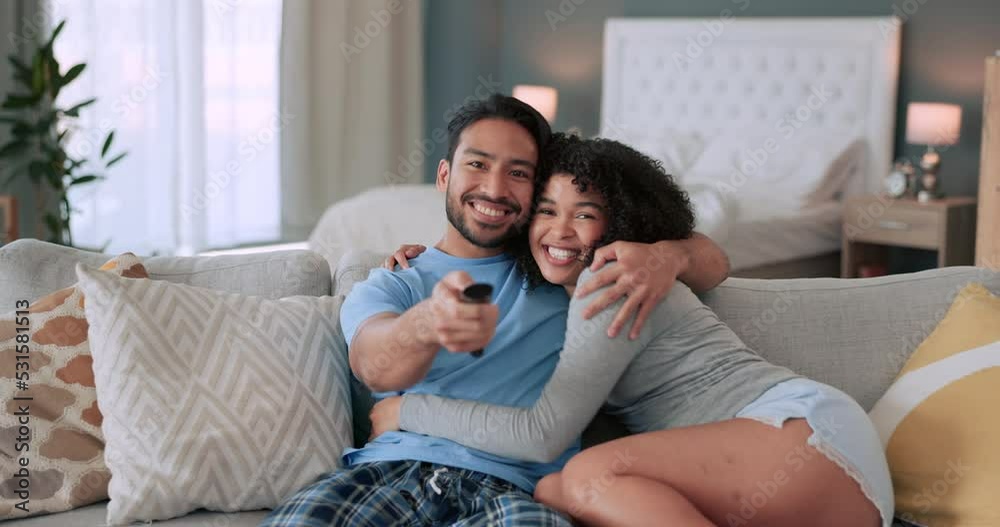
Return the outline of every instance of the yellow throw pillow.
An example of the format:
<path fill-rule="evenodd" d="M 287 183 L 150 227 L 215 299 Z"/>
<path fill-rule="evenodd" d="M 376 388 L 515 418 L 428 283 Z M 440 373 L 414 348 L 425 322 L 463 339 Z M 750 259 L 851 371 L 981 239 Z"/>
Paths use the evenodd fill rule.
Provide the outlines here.
<path fill-rule="evenodd" d="M 980 284 L 969 284 L 957 295 L 945 317 L 912 355 L 893 384 L 869 413 L 885 446 L 894 486 L 897 516 L 929 527 L 962 527 L 1000 525 L 1000 368 L 1000 300 Z"/>
<path fill-rule="evenodd" d="M 63 511 L 107 499 L 110 474 L 104 459 L 105 446 L 101 427 L 103 418 L 97 404 L 83 293 L 74 285 L 43 297 L 28 307 L 28 360 L 18 359 L 17 322 L 14 311 L 0 316 L 0 403 L 4 409 L 0 417 L 0 520 Z M 106 263 L 101 270 L 130 278 L 149 278 L 140 258 L 126 252 Z M 23 405 L 28 406 L 29 420 L 27 441 L 20 439 L 18 413 Z M 29 479 L 17 477 L 22 457 L 28 460 Z M 28 501 L 21 496 L 23 481 L 30 482 Z M 26 390 L 19 389 L 17 381 L 26 374 Z M 29 400 L 15 399 L 29 395 Z M 27 368 L 17 366 L 18 361 Z"/>

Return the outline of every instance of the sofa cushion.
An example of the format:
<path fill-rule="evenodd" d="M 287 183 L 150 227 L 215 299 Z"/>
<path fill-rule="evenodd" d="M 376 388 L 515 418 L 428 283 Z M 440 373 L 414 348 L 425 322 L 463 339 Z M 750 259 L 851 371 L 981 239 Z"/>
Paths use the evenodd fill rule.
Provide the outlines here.
<path fill-rule="evenodd" d="M 254 254 L 205 257 L 150 257 L 142 259 L 152 279 L 181 283 L 225 291 L 274 299 L 297 295 L 321 296 L 330 294 L 332 287 L 329 267 L 322 257 L 314 252 L 297 250 Z M 0 311 L 11 309 L 16 300 L 26 299 L 32 301 L 54 290 L 66 287 L 76 282 L 74 267 L 77 262 L 96 268 L 114 256 L 65 247 L 32 239 L 23 239 L 0 247 Z"/>
<path fill-rule="evenodd" d="M 346 346 L 338 321 L 342 297 L 297 296 L 273 300 L 154 280 L 121 278 L 78 265 L 79 287 L 85 294 L 98 403 L 104 416 L 105 460 L 113 476 L 108 487 L 108 524 L 116 525 L 136 520 L 159 520 L 183 515 L 200 507 L 231 512 L 274 507 L 302 487 L 340 466 L 340 454 L 350 445 L 351 427 Z"/>
<path fill-rule="evenodd" d="M 106 525 L 106 521 L 108 501 L 103 501 L 95 504 L 64 512 L 9 521 L 3 523 L 3 527 L 102 527 Z M 155 527 L 257 527 L 269 512 L 265 510 L 230 513 L 223 513 L 199 510 L 185 516 L 168 520 L 155 522 Z"/>
<path fill-rule="evenodd" d="M 959 293 L 945 317 L 908 360 L 898 378 L 870 412 L 885 448 L 895 491 L 897 515 L 927 525 L 1000 525 L 1000 508 L 995 501 L 1000 486 L 1000 457 L 996 454 L 1000 440 L 1000 422 L 996 414 L 1000 400 L 1000 299 L 978 284 L 970 284 Z"/>
<path fill-rule="evenodd" d="M 951 267 L 914 273 L 866 279 L 817 278 L 813 279 L 767 280 L 731 278 L 715 289 L 703 295 L 703 299 L 749 346 L 771 362 L 787 367 L 798 373 L 836 387 L 851 395 L 867 410 L 882 396 L 911 354 L 944 316 L 956 294 L 971 281 L 981 283 L 995 293 L 1000 291 L 1000 272 L 977 267 Z"/>
<path fill-rule="evenodd" d="M 87 320 L 84 311 L 85 298 L 77 286 L 73 286 L 50 293 L 37 301 L 0 317 L 0 404 L 6 411 L 0 415 L 0 510 L 0 519 L 63 511 L 107 499 L 107 484 L 111 475 L 104 463 L 104 442 L 101 430 L 102 417 L 97 404 Z M 139 259 L 130 252 L 108 261 L 100 270 L 135 278 L 148 276 Z M 16 476 L 22 459 L 29 462 L 30 499 L 17 494 L 26 478 Z M 22 405 L 26 407 L 30 420 L 30 434 L 19 434 L 19 417 L 15 414 Z M 14 378 L 25 383 L 24 388 L 17 387 Z M 18 397 L 31 397 L 22 402 Z"/>
<path fill-rule="evenodd" d="M 398 185 L 378 187 L 333 204 L 326 211 L 309 237 L 309 248 L 324 256 L 330 263 L 331 268 L 336 268 L 341 258 L 352 248 L 388 254 L 396 250 L 400 245 L 417 243 L 429 246 L 436 242 L 444 232 L 446 224 L 444 193 L 437 190 L 434 184 Z"/>

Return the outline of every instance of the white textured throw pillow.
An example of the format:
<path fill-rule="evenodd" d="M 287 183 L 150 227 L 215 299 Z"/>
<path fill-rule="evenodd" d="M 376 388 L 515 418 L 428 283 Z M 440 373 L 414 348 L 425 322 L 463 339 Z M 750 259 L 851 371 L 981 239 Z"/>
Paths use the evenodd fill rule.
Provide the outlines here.
<path fill-rule="evenodd" d="M 342 450 L 349 445 L 352 435 L 346 345 L 338 322 L 342 297 L 290 297 L 278 301 L 147 279 L 127 279 L 77 265 L 78 284 L 85 294 L 98 404 L 104 417 L 105 461 L 111 472 L 107 524 L 118 525 L 137 520 L 158 520 L 179 516 L 199 508 L 225 512 L 271 508 L 322 474 L 339 467 Z"/>

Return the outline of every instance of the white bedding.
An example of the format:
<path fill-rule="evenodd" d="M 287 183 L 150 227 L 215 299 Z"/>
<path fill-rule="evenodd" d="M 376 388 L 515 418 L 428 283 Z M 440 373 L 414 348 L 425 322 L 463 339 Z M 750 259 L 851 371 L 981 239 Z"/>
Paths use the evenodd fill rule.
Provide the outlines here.
<path fill-rule="evenodd" d="M 841 245 L 842 217 L 843 204 L 839 202 L 829 202 L 797 213 L 771 216 L 743 217 L 731 224 L 725 242 L 721 244 L 729 257 L 732 270 L 746 269 L 774 263 L 820 255 L 839 250 Z"/>

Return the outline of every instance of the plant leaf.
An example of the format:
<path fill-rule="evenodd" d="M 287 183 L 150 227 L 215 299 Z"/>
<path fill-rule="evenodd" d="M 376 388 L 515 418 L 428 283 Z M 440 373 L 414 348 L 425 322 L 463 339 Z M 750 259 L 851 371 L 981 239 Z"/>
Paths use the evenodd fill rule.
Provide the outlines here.
<path fill-rule="evenodd" d="M 11 129 L 11 133 L 19 139 L 22 140 L 26 140 L 28 136 L 32 135 L 35 131 L 35 127 L 28 123 L 21 121 L 15 123 Z"/>
<path fill-rule="evenodd" d="M 26 141 L 15 139 L 7 143 L 2 147 L 0 147 L 0 158 L 5 157 L 10 157 L 20 153 L 27 148 L 28 144 Z"/>
<path fill-rule="evenodd" d="M 72 186 L 91 182 L 105 179 L 104 177 L 92 174 L 82 176 L 75 178 L 73 178 L 67 186 L 69 187 Z"/>
<path fill-rule="evenodd" d="M 64 187 L 61 175 L 51 164 L 46 164 L 45 169 L 43 173 L 46 177 L 50 186 L 54 189 L 58 191 L 62 190 Z"/>
<path fill-rule="evenodd" d="M 31 88 L 33 96 L 38 97 L 44 92 L 45 82 L 45 66 L 44 53 L 40 52 L 37 52 L 34 57 L 32 68 L 32 79 Z"/>
<path fill-rule="evenodd" d="M 11 170 L 11 173 L 7 175 L 7 176 L 0 188 L 6 188 L 15 178 L 21 174 L 21 170 Z"/>
<path fill-rule="evenodd" d="M 35 104 L 40 99 L 32 95 L 16 94 L 8 94 L 7 97 L 2 106 L 3 109 L 19 109 L 29 107 Z"/>
<path fill-rule="evenodd" d="M 39 120 L 36 124 L 35 130 L 40 133 L 47 132 L 52 123 L 55 121 L 55 115 L 50 113 L 44 117 Z"/>
<path fill-rule="evenodd" d="M 22 83 L 26 87 L 30 89 L 31 87 L 31 77 L 32 71 L 30 67 L 23 62 L 15 55 L 12 54 L 8 56 L 8 60 L 14 69 L 14 78 Z"/>
<path fill-rule="evenodd" d="M 53 239 L 56 239 L 58 234 L 61 233 L 60 222 L 58 218 L 52 213 L 46 213 L 44 216 L 44 221 L 48 228 Z"/>
<path fill-rule="evenodd" d="M 79 110 L 87 106 L 96 102 L 97 98 L 92 98 L 84 101 L 74 106 L 69 109 L 62 112 L 64 114 L 68 116 L 75 117 L 79 117 Z"/>
<path fill-rule="evenodd" d="M 111 167 L 120 161 L 127 156 L 128 152 L 124 152 L 107 162 L 107 163 L 104 168 L 109 168 Z"/>
<path fill-rule="evenodd" d="M 101 158 L 103 159 L 106 155 L 109 150 L 113 140 L 116 131 L 111 131 L 107 136 L 103 145 L 101 152 Z"/>
<path fill-rule="evenodd" d="M 46 55 L 47 72 L 45 78 L 45 83 L 52 99 L 56 99 L 63 85 L 60 76 L 60 64 L 54 55 L 52 49 L 48 49 Z"/>
<path fill-rule="evenodd" d="M 55 39 L 56 39 L 63 29 L 67 21 L 64 19 L 57 25 L 52 34 L 47 42 L 44 47 L 50 49 L 53 47 Z"/>
<path fill-rule="evenodd" d="M 44 175 L 47 169 L 46 164 L 42 161 L 34 160 L 29 163 L 28 170 L 30 179 L 34 182 L 39 182 Z"/>
<path fill-rule="evenodd" d="M 84 70 L 86 66 L 86 63 L 82 63 L 76 65 L 69 69 L 66 75 L 62 76 L 59 83 L 61 88 L 69 84 L 79 76 Z"/>

